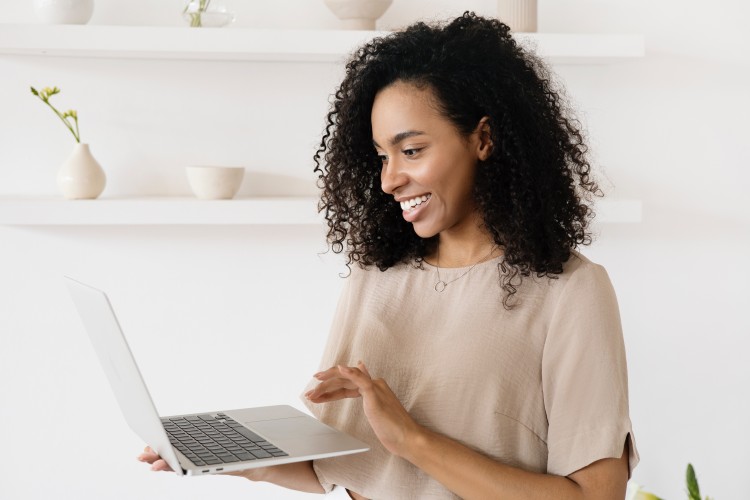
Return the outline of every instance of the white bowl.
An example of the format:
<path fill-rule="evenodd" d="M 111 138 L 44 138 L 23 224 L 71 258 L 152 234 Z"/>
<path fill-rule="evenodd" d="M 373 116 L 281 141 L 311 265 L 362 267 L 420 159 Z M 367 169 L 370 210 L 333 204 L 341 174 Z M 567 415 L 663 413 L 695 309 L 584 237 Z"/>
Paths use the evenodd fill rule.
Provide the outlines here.
<path fill-rule="evenodd" d="M 86 24 L 91 19 L 94 9 L 94 0 L 34 0 L 33 4 L 37 15 L 42 22 L 49 24 Z"/>
<path fill-rule="evenodd" d="M 187 177 L 192 190 L 198 199 L 230 199 L 234 197 L 238 191 L 242 182 L 244 175 L 245 167 L 205 166 L 187 166 L 186 171 Z"/>
<path fill-rule="evenodd" d="M 382 16 L 391 4 L 393 0 L 325 0 L 325 3 L 328 7 L 342 22 L 342 28 L 350 30 L 375 30 L 375 21 Z"/>

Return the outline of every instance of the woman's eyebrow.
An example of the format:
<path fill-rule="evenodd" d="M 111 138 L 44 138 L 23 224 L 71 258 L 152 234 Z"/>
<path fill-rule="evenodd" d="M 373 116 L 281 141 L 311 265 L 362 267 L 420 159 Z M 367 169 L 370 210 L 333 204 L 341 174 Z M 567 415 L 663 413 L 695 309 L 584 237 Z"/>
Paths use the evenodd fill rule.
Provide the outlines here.
<path fill-rule="evenodd" d="M 390 141 L 391 147 L 396 145 L 405 139 L 411 137 L 426 134 L 422 131 L 412 130 L 408 130 L 410 131 L 401 132 L 395 135 Z M 380 147 L 378 143 L 373 139 L 373 145 L 376 147 Z"/>

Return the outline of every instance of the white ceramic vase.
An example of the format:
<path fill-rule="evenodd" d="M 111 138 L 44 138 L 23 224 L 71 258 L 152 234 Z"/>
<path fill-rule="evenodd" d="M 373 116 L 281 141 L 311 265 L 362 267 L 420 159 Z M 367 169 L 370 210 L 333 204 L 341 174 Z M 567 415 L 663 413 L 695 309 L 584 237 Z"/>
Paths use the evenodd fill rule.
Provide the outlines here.
<path fill-rule="evenodd" d="M 34 0 L 34 9 L 39 19 L 43 22 L 49 24 L 86 24 L 91 19 L 94 8 L 94 0 Z"/>
<path fill-rule="evenodd" d="M 89 145 L 78 143 L 69 157 L 58 171 L 57 182 L 60 190 L 66 199 L 95 199 L 102 193 L 106 184 L 106 176 L 100 165 L 90 152 Z"/>
<path fill-rule="evenodd" d="M 499 20 L 506 24 L 515 32 L 537 32 L 537 0 L 498 0 L 498 16 Z"/>
<path fill-rule="evenodd" d="M 392 3 L 392 0 L 324 0 L 327 6 L 342 22 L 342 28 L 349 30 L 375 30 L 375 23 L 377 19 L 381 17 Z"/>

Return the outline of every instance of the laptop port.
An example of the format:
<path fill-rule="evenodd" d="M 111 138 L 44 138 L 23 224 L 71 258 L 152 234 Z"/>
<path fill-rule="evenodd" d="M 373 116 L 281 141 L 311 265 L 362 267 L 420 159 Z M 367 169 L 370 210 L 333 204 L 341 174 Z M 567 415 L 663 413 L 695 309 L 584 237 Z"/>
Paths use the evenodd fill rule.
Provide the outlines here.
<path fill-rule="evenodd" d="M 223 471 L 223 468 L 217 468 L 216 471 L 219 472 L 219 471 Z"/>

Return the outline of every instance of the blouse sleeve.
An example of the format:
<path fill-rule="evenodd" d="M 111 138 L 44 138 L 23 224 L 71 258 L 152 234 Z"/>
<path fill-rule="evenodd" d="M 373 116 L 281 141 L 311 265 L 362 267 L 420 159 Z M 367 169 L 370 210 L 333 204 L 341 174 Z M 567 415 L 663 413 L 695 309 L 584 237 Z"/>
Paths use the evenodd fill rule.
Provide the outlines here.
<path fill-rule="evenodd" d="M 542 366 L 542 379 L 545 405 L 548 421 L 548 473 L 566 476 L 600 459 L 620 457 L 629 435 L 629 474 L 639 461 L 629 416 L 627 371 L 625 351 L 617 299 L 604 267 L 585 261 L 570 277 L 563 290 L 551 321 L 544 348 Z"/>

